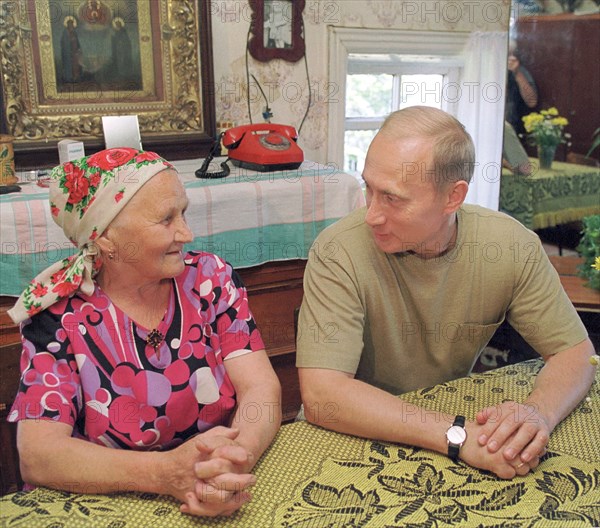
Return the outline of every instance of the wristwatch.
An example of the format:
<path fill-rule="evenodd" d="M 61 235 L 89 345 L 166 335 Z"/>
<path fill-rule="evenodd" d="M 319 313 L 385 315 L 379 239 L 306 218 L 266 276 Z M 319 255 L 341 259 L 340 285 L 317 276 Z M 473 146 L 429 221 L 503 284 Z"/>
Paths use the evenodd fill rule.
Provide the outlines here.
<path fill-rule="evenodd" d="M 457 415 L 451 427 L 446 432 L 446 437 L 448 445 L 448 455 L 453 461 L 457 461 L 460 448 L 464 443 L 466 441 L 467 435 L 466 431 L 464 427 L 465 423 L 465 416 Z"/>

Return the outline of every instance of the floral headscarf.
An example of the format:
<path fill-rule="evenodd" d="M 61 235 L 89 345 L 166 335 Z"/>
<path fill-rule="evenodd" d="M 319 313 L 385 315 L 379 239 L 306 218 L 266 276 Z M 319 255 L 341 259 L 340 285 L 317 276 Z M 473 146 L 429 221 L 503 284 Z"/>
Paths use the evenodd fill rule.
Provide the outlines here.
<path fill-rule="evenodd" d="M 101 151 L 87 157 L 62 164 L 52 170 L 49 193 L 52 218 L 63 230 L 65 234 L 79 249 L 78 253 L 52 265 L 38 275 L 28 286 L 8 313 L 15 323 L 19 323 L 78 291 L 90 295 L 94 290 L 93 278 L 100 268 L 100 259 L 96 259 L 99 250 L 93 240 L 99 237 L 137 191 L 155 175 L 166 169 L 173 168 L 171 164 L 153 152 L 140 151 L 129 148 L 114 148 Z"/>

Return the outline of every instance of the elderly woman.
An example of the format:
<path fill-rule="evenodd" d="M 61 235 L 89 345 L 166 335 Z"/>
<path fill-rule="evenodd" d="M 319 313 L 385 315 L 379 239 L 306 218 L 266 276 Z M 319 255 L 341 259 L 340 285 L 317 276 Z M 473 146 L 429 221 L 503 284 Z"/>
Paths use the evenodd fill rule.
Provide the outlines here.
<path fill-rule="evenodd" d="M 18 442 L 23 478 L 27 483 L 78 492 L 106 493 L 132 490 L 171 495 L 182 503 L 181 512 L 197 515 L 229 515 L 250 499 L 248 488 L 256 482 L 250 470 L 273 439 L 280 425 L 280 386 L 249 308 L 246 290 L 231 266 L 213 254 L 182 251 L 193 238 L 184 216 L 189 202 L 174 167 L 154 153 L 119 147 L 55 167 L 50 188 L 50 202 L 53 218 L 80 250 L 78 254 L 48 268 L 31 282 L 9 313 L 15 322 L 21 322 L 23 348 L 21 385 L 8 421 L 18 422 Z"/>

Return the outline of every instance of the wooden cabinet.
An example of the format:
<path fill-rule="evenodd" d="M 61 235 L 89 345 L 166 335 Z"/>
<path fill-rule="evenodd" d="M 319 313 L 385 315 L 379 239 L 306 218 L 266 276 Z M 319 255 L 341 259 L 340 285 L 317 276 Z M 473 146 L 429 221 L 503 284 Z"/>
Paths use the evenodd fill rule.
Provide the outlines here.
<path fill-rule="evenodd" d="M 0 447 L 0 495 L 18 490 L 22 484 L 20 476 L 16 446 L 16 424 L 10 424 L 6 420 L 16 393 L 20 377 L 20 365 L 21 345 L 18 329 L 12 322 L 6 313 L 7 309 L 11 307 L 14 302 L 14 298 L 0 297 Z"/>
<path fill-rule="evenodd" d="M 282 406 L 285 421 L 293 420 L 301 406 L 298 377 L 295 365 L 295 314 L 301 302 L 303 291 L 302 284 L 305 261 L 298 260 L 269 263 L 261 266 L 237 270 L 247 287 L 251 309 L 258 324 L 271 360 L 282 386 L 283 395 Z M 19 471 L 15 437 L 16 425 L 5 422 L 15 396 L 20 376 L 19 366 L 21 349 L 19 331 L 5 312 L 14 304 L 14 297 L 0 297 L 0 447 L 0 495 L 18 490 L 22 484 Z"/>
<path fill-rule="evenodd" d="M 248 289 L 250 307 L 256 320 L 274 368 L 279 377 L 282 387 L 282 405 L 284 422 L 293 420 L 299 410 L 301 401 L 297 371 L 295 365 L 295 316 L 303 297 L 303 275 L 306 262 L 299 260 L 265 264 L 261 266 L 237 270 Z"/>
<path fill-rule="evenodd" d="M 598 51 L 600 47 L 600 14 L 588 15 L 561 14 L 559 15 L 535 15 L 521 17 L 516 21 L 517 45 L 523 65 L 531 72 L 539 91 L 538 109 L 546 109 L 553 106 L 557 107 L 560 113 L 570 121 L 566 131 L 572 135 L 570 147 L 562 146 L 557 154 L 560 160 L 564 160 L 568 150 L 583 154 L 587 153 L 591 145 L 592 134 L 600 124 L 600 106 L 597 101 L 600 90 L 600 68 L 598 62 Z M 600 148 L 594 154 L 595 159 L 600 159 Z"/>

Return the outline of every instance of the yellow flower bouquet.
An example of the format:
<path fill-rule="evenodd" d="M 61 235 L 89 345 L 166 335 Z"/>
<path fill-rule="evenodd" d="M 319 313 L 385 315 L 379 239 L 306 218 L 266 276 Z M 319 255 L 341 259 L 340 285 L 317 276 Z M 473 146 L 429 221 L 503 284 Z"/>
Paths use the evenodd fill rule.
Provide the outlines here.
<path fill-rule="evenodd" d="M 566 143 L 570 137 L 570 134 L 564 132 L 564 127 L 568 125 L 568 120 L 560 115 L 556 107 L 552 107 L 546 110 L 542 110 L 540 113 L 534 112 L 527 115 L 522 118 L 529 143 L 538 147 L 538 157 L 540 161 L 540 167 L 549 169 L 558 144 Z"/>
<path fill-rule="evenodd" d="M 560 116 L 558 110 L 554 107 L 544 110 L 539 113 L 535 112 L 529 114 L 523 117 L 524 127 L 528 134 L 528 139 L 533 145 L 540 146 L 556 146 L 567 141 L 570 135 L 563 132 L 564 127 L 568 125 L 568 120 Z"/>

